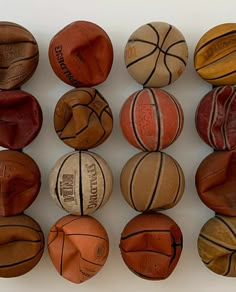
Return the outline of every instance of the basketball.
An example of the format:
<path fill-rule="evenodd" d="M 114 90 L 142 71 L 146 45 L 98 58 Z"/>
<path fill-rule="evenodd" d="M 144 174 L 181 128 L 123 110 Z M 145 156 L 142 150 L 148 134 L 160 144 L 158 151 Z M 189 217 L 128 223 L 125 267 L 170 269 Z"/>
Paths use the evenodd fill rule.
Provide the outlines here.
<path fill-rule="evenodd" d="M 31 205 L 38 195 L 40 189 L 41 183 L 41 176 L 40 171 L 35 161 L 29 156 L 27 154 L 16 151 L 10 150 L 2 150 L 0 153 L 0 186 L 1 184 L 0 193 L 0 216 L 13 216 L 19 214 L 23 212 Z"/>
<path fill-rule="evenodd" d="M 7 90 L 17 88 L 26 82 L 32 76 L 36 69 L 38 64 L 39 56 L 39 52 L 37 43 L 34 37 L 27 29 L 20 25 L 12 22 L 0 21 L 0 90 Z"/>
<path fill-rule="evenodd" d="M 236 240 L 235 236 L 236 232 L 236 217 L 229 217 L 220 215 L 216 215 L 216 216 L 208 220 L 201 230 L 198 239 L 198 251 L 201 258 L 206 267 L 210 269 L 213 272 L 220 275 L 231 277 L 236 277 Z"/>
<path fill-rule="evenodd" d="M 216 150 L 231 150 L 236 148 L 236 127 L 235 123 L 236 115 L 236 90 L 234 86 L 221 86 L 216 88 L 215 88 L 209 92 L 203 97 L 198 106 L 196 113 L 196 128 L 201 138 L 210 146 Z"/>
<path fill-rule="evenodd" d="M 57 271 L 61 276 L 70 281 L 76 283 L 82 283 L 97 274 L 104 265 L 107 259 L 109 251 L 109 239 L 105 229 L 97 220 L 89 216 L 78 216 L 68 215 L 58 220 L 53 226 L 52 226 L 48 235 L 48 250 L 52 261 Z"/>
<path fill-rule="evenodd" d="M 71 147 L 78 150 L 84 150 L 93 148 L 103 143 L 109 136 L 112 131 L 113 125 L 113 117 L 112 112 L 106 100 L 97 89 L 91 88 L 78 88 L 70 91 L 63 95 L 58 102 L 55 108 L 54 117 L 54 122 L 55 130 L 60 139 L 66 144 Z"/>
<path fill-rule="evenodd" d="M 156 88 L 146 88 L 133 93 L 125 102 L 120 111 L 120 125 L 123 133 L 128 142 L 132 144 L 135 147 L 145 151 L 158 151 L 167 147 L 177 139 L 182 131 L 184 120 L 183 112 L 181 106 L 175 97 L 166 91 Z"/>
<path fill-rule="evenodd" d="M 27 215 L 21 214 L 21 215 L 6 217 L 0 217 L 0 277 L 8 278 L 20 276 L 28 272 L 34 268 L 42 257 L 44 250 L 44 236 L 40 226 L 37 222 Z"/>
<path fill-rule="evenodd" d="M 168 209 L 174 207 L 179 202 L 183 195 L 185 182 L 183 172 L 179 164 L 170 156 L 162 152 L 141 152 L 129 159 L 123 168 L 120 177 L 120 182 L 121 190 L 125 199 L 130 206 L 137 211 L 143 212 L 146 211 Z"/>
<path fill-rule="evenodd" d="M 52 197 L 61 208 L 70 213 L 76 215 L 87 215 L 92 213 L 103 206 L 108 200 L 112 192 L 113 179 L 112 172 L 110 168 L 103 158 L 102 158 L 97 154 L 87 151 L 74 151 L 63 156 L 58 160 L 51 171 L 49 181 L 50 189 L 50 193 Z"/>
<path fill-rule="evenodd" d="M 122 232 L 121 236 L 120 245 L 121 254 L 124 261 L 127 266 L 133 273 L 142 278 L 149 280 L 160 280 L 168 278 L 175 268 L 179 260 L 182 250 L 183 242 L 181 230 L 175 222 L 169 216 L 159 213 L 145 213 L 138 215 L 129 221 Z"/>
<path fill-rule="evenodd" d="M 194 63 L 196 71 L 202 79 L 214 85 L 220 86 L 223 85 L 235 85 L 236 83 L 236 40 L 236 23 L 225 23 L 216 26 L 212 28 L 203 35 L 197 44 L 194 54 Z"/>
<path fill-rule="evenodd" d="M 58 32 L 52 39 L 49 46 L 49 58 L 51 66 L 54 72 L 61 80 L 70 85 L 75 87 L 90 86 L 98 85 L 106 80 L 110 72 L 113 61 L 113 49 L 111 41 L 106 32 L 100 27 L 92 22 L 84 21 L 76 21 L 71 23 Z"/>
<path fill-rule="evenodd" d="M 125 48 L 125 64 L 130 75 L 139 83 L 146 87 L 162 87 L 170 84 L 179 78 L 186 66 L 188 58 L 188 48 L 184 37 L 180 31 L 174 26 L 164 22 L 151 22 L 139 27 L 130 37 Z"/>

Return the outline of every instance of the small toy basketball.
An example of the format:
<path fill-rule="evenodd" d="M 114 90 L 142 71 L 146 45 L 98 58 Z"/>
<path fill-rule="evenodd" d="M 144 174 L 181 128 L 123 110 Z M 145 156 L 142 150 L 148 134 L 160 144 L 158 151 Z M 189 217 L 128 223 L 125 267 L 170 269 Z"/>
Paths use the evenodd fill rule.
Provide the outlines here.
<path fill-rule="evenodd" d="M 188 58 L 188 48 L 184 37 L 180 31 L 176 27 L 164 22 L 151 22 L 140 27 L 130 36 L 125 49 L 125 64 L 130 75 L 139 83 L 146 87 L 162 87 L 168 85 L 178 79 L 185 69 Z"/>
<path fill-rule="evenodd" d="M 122 107 L 120 113 L 120 122 L 121 128 L 126 139 L 135 147 L 145 151 L 158 151 L 167 147 L 177 139 L 182 131 L 184 120 L 183 112 L 181 106 L 175 97 L 166 91 L 156 88 L 146 88 L 132 94 L 125 102 Z"/>
<path fill-rule="evenodd" d="M 48 250 L 52 261 L 57 271 L 61 276 L 70 281 L 76 283 L 81 283 L 88 280 L 99 272 L 104 265 L 107 259 L 109 250 L 109 240 L 105 229 L 97 220 L 89 216 L 79 216 L 67 215 L 59 220 L 52 226 L 48 235 Z"/>

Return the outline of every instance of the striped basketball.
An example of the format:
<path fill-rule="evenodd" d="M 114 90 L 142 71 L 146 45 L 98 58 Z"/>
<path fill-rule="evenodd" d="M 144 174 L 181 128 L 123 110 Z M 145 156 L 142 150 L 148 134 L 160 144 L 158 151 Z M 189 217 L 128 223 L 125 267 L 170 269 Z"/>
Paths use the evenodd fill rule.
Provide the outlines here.
<path fill-rule="evenodd" d="M 198 251 L 201 258 L 206 267 L 212 271 L 223 276 L 236 277 L 236 217 L 230 217 L 218 215 L 210 219 L 202 228 L 199 235 L 198 240 Z"/>
<path fill-rule="evenodd" d="M 55 108 L 54 117 L 54 124 L 56 132 L 59 137 L 64 143 L 73 148 L 80 150 L 84 150 L 96 147 L 101 144 L 107 139 L 111 132 L 113 127 L 113 118 L 111 110 L 108 103 L 98 90 L 91 88 L 80 88 L 71 90 L 63 95 L 59 100 Z"/>
<path fill-rule="evenodd" d="M 211 29 L 204 34 L 199 41 L 195 49 L 194 58 L 194 63 L 196 71 L 204 80 L 210 83 L 218 86 L 223 85 L 232 85 L 236 84 L 236 23 L 225 23 L 216 26 Z"/>
<path fill-rule="evenodd" d="M 109 248 L 109 240 L 105 229 L 97 220 L 89 216 L 78 216 L 68 215 L 61 218 L 52 226 L 48 235 L 48 250 L 52 261 L 57 271 L 61 276 L 70 281 L 76 283 L 81 283 L 89 279 L 98 273 L 105 263 L 108 256 Z"/>
<path fill-rule="evenodd" d="M 135 155 L 130 159 L 127 162 L 123 168 L 120 177 L 120 183 L 122 192 L 125 199 L 131 207 L 138 211 L 145 211 L 167 209 L 171 208 L 177 204 L 183 195 L 185 182 L 184 175 L 180 166 L 172 157 L 162 152 L 142 152 Z"/>
<path fill-rule="evenodd" d="M 52 197 L 61 208 L 74 215 L 84 215 L 92 213 L 103 206 L 110 197 L 112 190 L 113 179 L 111 170 L 107 163 L 97 154 L 87 151 L 74 151 L 63 156 L 58 160 L 51 171 L 49 180 L 50 186 L 50 192 Z"/>
<path fill-rule="evenodd" d="M 129 73 L 137 82 L 147 87 L 160 87 L 165 86 L 177 80 L 184 70 L 188 59 L 188 48 L 184 37 L 180 31 L 176 27 L 164 22 L 151 22 L 153 23 L 148 23 L 138 28 L 130 37 L 125 48 L 125 63 Z"/>
<path fill-rule="evenodd" d="M 213 148 L 217 150 L 230 150 L 236 148 L 236 126 L 235 122 L 236 116 L 236 90 L 234 86 L 222 86 L 214 89 L 207 93 L 200 102 L 196 112 L 196 127 L 199 134 L 202 139 L 209 145 Z"/>
<path fill-rule="evenodd" d="M 38 223 L 30 217 L 22 214 L 21 215 L 5 217 L 0 216 L 0 276 L 5 278 L 14 277 L 20 276 L 28 272 L 34 268 L 42 257 L 44 249 L 44 236 L 42 231 Z"/>
<path fill-rule="evenodd" d="M 182 233 L 179 227 L 171 218 L 166 215 L 158 213 L 143 213 L 130 220 L 122 232 L 120 242 L 120 248 L 122 257 L 127 267 L 139 277 L 149 280 L 158 280 L 165 279 L 172 273 L 176 266 L 181 255 L 183 243 Z"/>
<path fill-rule="evenodd" d="M 123 105 L 120 112 L 120 122 L 121 128 L 126 139 L 135 147 L 145 151 L 157 151 L 166 148 L 178 138 L 182 130 L 184 120 L 183 113 L 181 106 L 174 96 L 167 92 L 156 88 L 146 88 L 132 94 Z"/>

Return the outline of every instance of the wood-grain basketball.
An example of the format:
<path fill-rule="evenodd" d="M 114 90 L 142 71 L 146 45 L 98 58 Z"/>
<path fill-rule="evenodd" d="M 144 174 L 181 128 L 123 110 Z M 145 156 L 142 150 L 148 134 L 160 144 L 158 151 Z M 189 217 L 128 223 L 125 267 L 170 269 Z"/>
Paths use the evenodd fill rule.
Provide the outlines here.
<path fill-rule="evenodd" d="M 129 73 L 137 82 L 147 87 L 162 87 L 168 85 L 178 79 L 185 69 L 188 58 L 188 48 L 184 37 L 180 31 L 174 26 L 164 22 L 151 22 L 153 23 L 148 23 L 138 28 L 130 37 L 125 48 L 125 63 Z"/>
<path fill-rule="evenodd" d="M 183 112 L 181 106 L 175 97 L 166 91 L 156 88 L 146 88 L 135 92 L 126 100 L 121 109 L 120 114 L 120 125 L 125 138 L 135 147 L 145 151 L 157 151 L 166 148 L 178 138 L 182 130 L 184 119 Z"/>
<path fill-rule="evenodd" d="M 113 127 L 113 115 L 108 103 L 98 90 L 93 88 L 77 88 L 79 89 L 74 89 L 64 94 L 59 100 L 55 108 L 54 117 L 54 125 L 56 133 L 63 142 L 74 149 L 83 150 L 93 148 L 103 143 L 109 136 Z"/>
<path fill-rule="evenodd" d="M 52 261 L 57 271 L 61 276 L 70 281 L 76 283 L 81 283 L 88 280 L 99 272 L 104 265 L 107 259 L 109 251 L 109 239 L 106 231 L 99 221 L 89 216 L 78 216 L 68 215 L 61 218 L 52 226 L 48 235 L 48 250 Z"/>
<path fill-rule="evenodd" d="M 141 212 L 146 211 L 168 209 L 174 207 L 179 202 L 183 195 L 185 182 L 183 171 L 177 161 L 170 156 L 162 152 L 141 152 L 129 159 L 123 168 L 120 177 L 120 182 L 121 190 L 125 199 L 130 206 L 136 210 Z"/>
<path fill-rule="evenodd" d="M 149 280 L 160 280 L 168 278 L 175 268 L 179 260 L 182 250 L 183 243 L 182 232 L 176 223 L 168 216 L 160 213 L 144 213 L 135 217 L 128 222 L 121 234 L 120 245 L 121 254 L 124 261 L 128 268 L 139 277 Z"/>
<path fill-rule="evenodd" d="M 51 196 L 61 208 L 74 215 L 87 215 L 92 213 L 103 206 L 107 202 L 111 195 L 112 191 L 113 179 L 112 172 L 110 168 L 103 158 L 102 158 L 97 154 L 87 151 L 74 151 L 63 156 L 58 160 L 51 171 L 49 180 Z"/>

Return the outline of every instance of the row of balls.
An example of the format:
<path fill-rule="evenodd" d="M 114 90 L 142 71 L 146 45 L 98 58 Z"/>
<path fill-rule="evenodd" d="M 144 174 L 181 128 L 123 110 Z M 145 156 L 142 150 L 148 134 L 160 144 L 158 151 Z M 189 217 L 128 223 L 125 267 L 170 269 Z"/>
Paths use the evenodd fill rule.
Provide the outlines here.
<path fill-rule="evenodd" d="M 236 82 L 235 49 L 236 51 L 235 36 L 236 23 L 225 23 L 212 28 L 203 35 L 198 44 L 195 51 L 195 66 L 196 70 L 204 80 L 212 84 L 215 87 L 207 93 L 201 100 L 196 111 L 196 128 L 199 135 L 214 151 L 203 160 L 198 168 L 195 178 L 197 193 L 204 204 L 215 212 L 215 216 L 207 221 L 201 229 L 198 239 L 198 248 L 199 254 L 204 264 L 212 271 L 220 275 L 234 277 L 236 276 L 235 270 L 236 262 L 234 255 L 236 250 L 235 233 L 236 235 L 236 195 L 235 191 L 236 183 L 235 169 L 236 127 L 236 91 L 235 86 Z"/>

